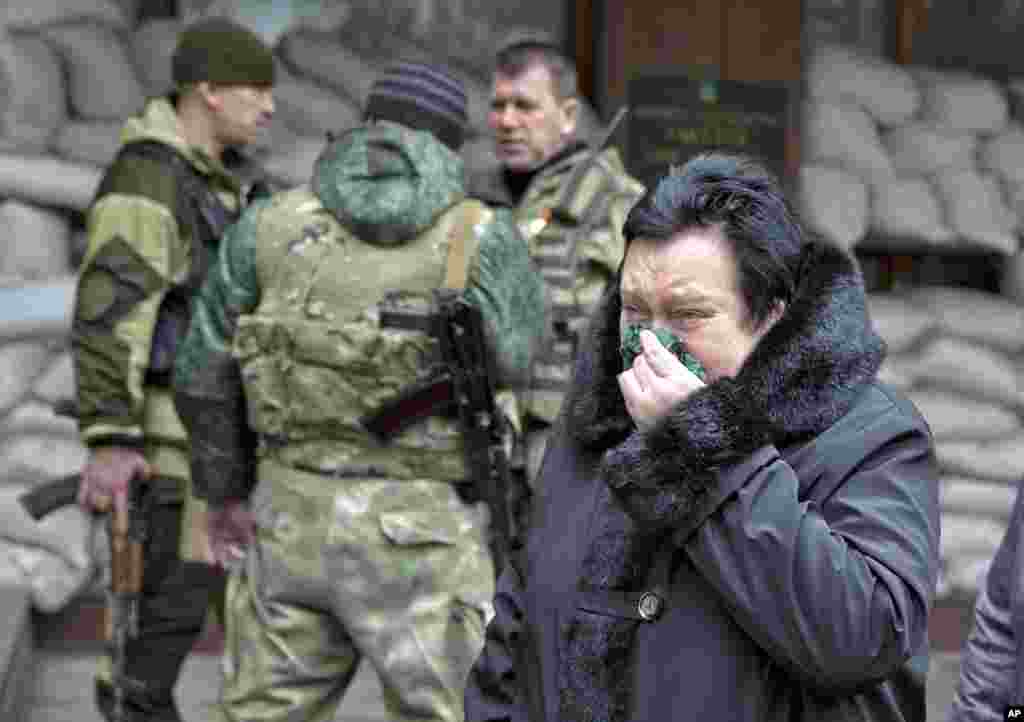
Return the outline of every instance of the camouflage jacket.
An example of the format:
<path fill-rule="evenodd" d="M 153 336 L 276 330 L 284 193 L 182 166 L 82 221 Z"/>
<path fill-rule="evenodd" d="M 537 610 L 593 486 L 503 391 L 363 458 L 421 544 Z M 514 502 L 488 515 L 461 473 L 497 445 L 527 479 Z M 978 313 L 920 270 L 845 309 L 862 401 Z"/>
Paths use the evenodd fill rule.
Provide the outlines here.
<path fill-rule="evenodd" d="M 84 442 L 90 445 L 115 444 L 140 445 L 146 437 L 182 442 L 185 433 L 174 413 L 167 390 L 174 351 L 187 326 L 191 295 L 197 290 L 210 253 L 226 223 L 237 215 L 242 191 L 236 178 L 222 165 L 197 148 L 188 146 L 179 133 L 176 111 L 168 98 L 152 98 L 139 116 L 128 119 L 121 132 L 122 150 L 103 177 L 87 218 L 88 244 L 81 268 L 73 316 L 72 336 L 80 430 Z"/>
<path fill-rule="evenodd" d="M 433 415 L 405 430 L 385 445 L 374 439 L 361 425 L 362 416 L 418 379 L 437 361 L 436 339 L 422 330 L 391 327 L 381 322 L 381 308 L 396 303 L 408 309 L 427 309 L 447 271 L 449 242 L 457 234 L 474 236 L 463 297 L 481 310 L 502 386 L 524 386 L 545 326 L 542 287 L 509 212 L 466 200 L 461 159 L 429 134 L 384 122 L 354 129 L 329 143 L 314 167 L 311 188 L 296 188 L 251 206 L 225 236 L 218 259 L 196 303 L 195 315 L 175 367 L 175 404 L 191 435 L 193 493 L 213 503 L 247 497 L 255 482 L 255 460 L 268 456 L 291 467 L 338 475 L 458 480 L 465 474 L 460 435 L 453 419 Z"/>
<path fill-rule="evenodd" d="M 609 148 L 599 153 L 597 160 L 576 186 L 570 197 L 571 219 L 552 218 L 551 210 L 557 203 L 567 178 L 575 167 L 587 158 L 589 150 L 580 144 L 563 153 L 537 172 L 519 200 L 512 198 L 500 171 L 472 179 L 471 193 L 489 202 L 512 207 L 517 224 L 529 243 L 531 254 L 543 277 L 550 310 L 549 342 L 536 361 L 524 406 L 527 413 L 547 423 L 554 421 L 570 380 L 575 344 L 587 317 L 603 293 L 608 282 L 616 273 L 625 250 L 621 230 L 628 212 L 644 191 L 643 185 L 626 173 L 616 148 Z"/>

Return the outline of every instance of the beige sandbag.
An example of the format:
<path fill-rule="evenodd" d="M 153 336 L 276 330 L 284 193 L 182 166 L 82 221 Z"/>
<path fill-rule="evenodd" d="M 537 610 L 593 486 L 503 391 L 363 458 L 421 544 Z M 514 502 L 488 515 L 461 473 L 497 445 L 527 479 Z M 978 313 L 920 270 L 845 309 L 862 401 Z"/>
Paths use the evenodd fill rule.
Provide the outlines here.
<path fill-rule="evenodd" d="M 867 110 L 876 121 L 886 126 L 897 125 L 906 121 L 916 113 L 920 104 L 920 92 L 912 75 L 897 65 L 858 51 L 850 46 L 826 45 L 815 51 L 808 60 L 806 72 L 808 92 L 812 97 L 857 105 Z"/>
<path fill-rule="evenodd" d="M 867 112 L 853 105 L 821 101 L 808 101 L 804 106 L 804 124 L 802 129 L 803 149 L 806 163 L 837 164 L 857 174 L 867 181 L 874 182 L 893 177 L 893 167 L 879 137 L 877 126 Z"/>
<path fill-rule="evenodd" d="M 937 338 L 927 345 L 919 357 L 915 371 L 917 380 L 931 386 L 956 392 L 981 400 L 994 402 L 1024 410 L 1024 388 L 1019 388 L 1015 365 L 1008 355 L 964 340 L 946 336 Z"/>
<path fill-rule="evenodd" d="M 76 389 L 75 374 L 72 355 L 69 351 L 63 351 L 52 358 L 32 387 L 32 397 L 50 405 L 62 400 L 75 398 Z"/>
<path fill-rule="evenodd" d="M 48 278 L 70 272 L 70 220 L 67 214 L 16 200 L 0 201 L 0 276 L 32 280 Z"/>
<path fill-rule="evenodd" d="M 802 218 L 809 228 L 818 232 L 838 246 L 849 249 L 856 245 L 866 234 L 870 220 L 869 203 L 869 191 L 865 183 L 856 175 L 839 168 L 815 164 L 801 166 L 800 171 L 797 203 Z"/>
<path fill-rule="evenodd" d="M 928 423 L 936 440 L 952 440 L 977 441 L 1011 436 L 1022 430 L 1022 419 L 1010 409 L 1002 405 L 974 400 L 960 394 L 928 389 L 910 390 L 907 395 L 918 408 Z"/>
<path fill-rule="evenodd" d="M 105 168 L 112 162 L 122 144 L 120 136 L 123 122 L 119 120 L 86 121 L 76 120 L 67 123 L 59 130 L 53 145 L 57 154 L 70 161 L 85 163 Z"/>
<path fill-rule="evenodd" d="M 922 177 L 912 178 L 883 179 L 871 187 L 870 226 L 880 237 L 916 239 L 939 245 L 955 243 L 957 235 L 946 222 L 943 209 L 931 184 Z"/>
<path fill-rule="evenodd" d="M 18 341 L 0 346 L 0 414 L 5 414 L 22 401 L 28 393 L 50 357 L 51 352 L 45 344 L 31 341 Z"/>
<path fill-rule="evenodd" d="M 44 41 L 33 34 L 0 32 L 0 136 L 7 147 L 41 151 L 48 147 L 55 133 L 67 116 L 66 90 L 63 70 L 57 53 Z"/>
<path fill-rule="evenodd" d="M 927 307 L 913 303 L 903 294 L 888 292 L 869 293 L 867 299 L 869 314 L 874 327 L 885 341 L 891 353 L 901 353 L 911 348 L 938 326 L 938 317 Z"/>
<path fill-rule="evenodd" d="M 941 440 L 936 443 L 936 457 L 941 468 L 947 473 L 1012 485 L 1024 478 L 1024 433 L 1019 433 L 1003 438 L 991 438 L 987 440 L 973 441 Z"/>
<path fill-rule="evenodd" d="M 1011 516 L 1018 491 L 1014 485 L 1010 485 L 965 477 L 953 476 L 943 478 L 941 482 L 940 497 L 942 511 L 946 512 L 990 517 L 1001 520 L 1008 520 Z"/>
<path fill-rule="evenodd" d="M 288 147 L 277 149 L 264 161 L 263 165 L 267 173 L 279 182 L 288 186 L 304 184 L 308 183 L 311 177 L 314 162 L 323 150 L 326 140 L 322 137 L 299 137 Z"/>
<path fill-rule="evenodd" d="M 122 119 L 141 110 L 144 103 L 144 92 L 129 58 L 122 36 L 109 27 L 93 23 L 59 24 L 45 28 L 44 35 L 53 42 L 63 56 L 67 70 L 71 107 L 79 117 L 87 119 Z"/>
<path fill-rule="evenodd" d="M 324 87 L 311 80 L 296 78 L 287 78 L 275 83 L 274 91 L 275 105 L 275 115 L 280 116 L 282 122 L 300 136 L 322 136 L 329 131 L 339 132 L 356 126 L 360 120 L 361 112 L 351 101 Z"/>
<path fill-rule="evenodd" d="M 1004 129 L 1009 119 L 1009 105 L 1004 91 L 991 79 L 962 72 L 933 72 L 918 73 L 918 79 L 921 89 L 921 118 L 947 128 L 968 132 L 985 133 L 994 133 Z"/>
<path fill-rule="evenodd" d="M 950 335 L 978 342 L 1013 354 L 1024 351 L 1024 313 L 1019 305 L 998 295 L 978 290 L 945 286 L 927 286 L 911 290 L 908 295 L 909 300 L 935 315 L 943 332 Z"/>
<path fill-rule="evenodd" d="M 974 167 L 978 140 L 976 135 L 970 132 L 958 131 L 923 122 L 916 122 L 889 129 L 882 134 L 882 143 L 896 172 L 903 175 L 922 175 L 950 168 L 969 169 Z"/>
<path fill-rule="evenodd" d="M 1001 132 L 991 137 L 982 139 L 979 147 L 978 162 L 980 167 L 993 173 L 1008 185 L 1024 185 L 1024 127 L 1019 123 L 1012 123 Z"/>
<path fill-rule="evenodd" d="M 67 161 L 53 157 L 0 152 L 0 197 L 14 197 L 28 202 L 73 209 L 84 212 L 90 204 L 102 175 L 101 169 L 91 165 Z"/>
<path fill-rule="evenodd" d="M 125 12 L 123 7 L 115 0 L 9 0 L 0 4 L 0 26 L 16 29 L 36 29 L 59 22 L 74 20 L 86 20 L 99 22 L 118 28 L 129 28 L 132 20 Z"/>
<path fill-rule="evenodd" d="M 164 95 L 173 89 L 171 66 L 171 59 L 184 23 L 176 18 L 151 18 L 142 23 L 131 36 L 128 48 L 131 60 L 145 95 L 150 96 Z"/>
<path fill-rule="evenodd" d="M 278 51 L 293 71 L 317 81 L 342 93 L 360 108 L 364 107 L 371 86 L 376 76 L 376 71 L 372 63 L 345 48 L 335 39 L 325 34 L 302 29 L 285 33 L 279 41 Z"/>
<path fill-rule="evenodd" d="M 17 544 L 0 539 L 0 583 L 12 584 L 29 588 L 34 608 L 46 613 L 53 613 L 60 610 L 88 585 L 95 572 L 94 565 L 83 568 L 71 565 L 60 556 L 42 548 Z"/>
<path fill-rule="evenodd" d="M 936 192 L 945 210 L 946 218 L 955 231 L 968 241 L 1006 255 L 1013 255 L 1018 250 L 1019 242 L 1014 233 L 1018 219 L 1006 205 L 998 182 L 993 176 L 969 170 L 948 170 L 937 173 L 934 177 Z"/>

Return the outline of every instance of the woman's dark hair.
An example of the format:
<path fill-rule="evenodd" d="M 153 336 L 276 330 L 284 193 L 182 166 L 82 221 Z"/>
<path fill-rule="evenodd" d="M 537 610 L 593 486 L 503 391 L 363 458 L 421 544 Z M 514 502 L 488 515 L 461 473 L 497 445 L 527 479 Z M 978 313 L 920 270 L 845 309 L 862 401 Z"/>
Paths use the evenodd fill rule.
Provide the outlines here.
<path fill-rule="evenodd" d="M 804 244 L 804 233 L 775 176 L 756 160 L 744 156 L 710 152 L 695 156 L 683 166 L 674 168 L 640 199 L 629 213 L 623 228 L 623 234 L 627 244 L 635 238 L 666 240 L 682 232 L 695 229 L 716 229 L 730 245 L 737 261 L 740 290 L 754 324 L 761 325 L 779 301 L 787 303 L 793 298 L 799 278 L 800 265 Z"/>

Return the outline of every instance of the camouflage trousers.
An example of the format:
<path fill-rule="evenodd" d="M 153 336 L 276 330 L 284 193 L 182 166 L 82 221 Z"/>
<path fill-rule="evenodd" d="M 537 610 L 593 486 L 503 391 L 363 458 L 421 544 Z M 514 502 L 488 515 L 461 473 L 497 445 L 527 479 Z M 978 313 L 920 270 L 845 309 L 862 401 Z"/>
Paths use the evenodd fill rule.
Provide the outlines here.
<path fill-rule="evenodd" d="M 233 722 L 292 722 L 334 719 L 339 704 L 362 659 L 372 665 L 382 683 L 383 701 L 392 719 L 462 721 L 465 680 L 483 645 L 485 626 L 493 615 L 494 570 L 485 543 L 481 514 L 461 501 L 451 484 L 427 480 L 338 479 L 305 472 L 264 459 L 259 466 L 259 481 L 251 500 L 257 523 L 257 541 L 228 581 L 223 686 L 219 718 Z"/>

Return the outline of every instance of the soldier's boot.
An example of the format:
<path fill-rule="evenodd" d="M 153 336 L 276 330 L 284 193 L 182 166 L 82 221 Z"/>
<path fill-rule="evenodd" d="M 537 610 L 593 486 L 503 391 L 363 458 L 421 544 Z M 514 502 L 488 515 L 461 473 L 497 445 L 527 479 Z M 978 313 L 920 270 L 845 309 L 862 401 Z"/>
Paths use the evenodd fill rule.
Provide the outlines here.
<path fill-rule="evenodd" d="M 155 690 L 147 689 L 144 683 L 133 679 L 126 679 L 122 715 L 119 720 L 115 714 L 115 697 L 113 685 L 105 680 L 96 680 L 96 701 L 98 709 L 107 722 L 183 722 L 174 700 L 172 690 Z"/>

